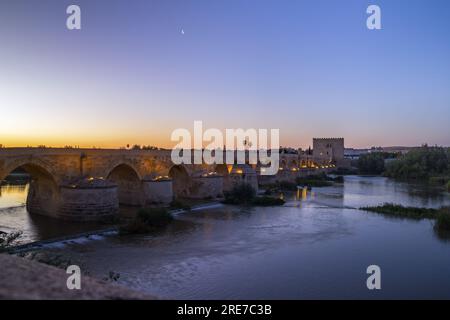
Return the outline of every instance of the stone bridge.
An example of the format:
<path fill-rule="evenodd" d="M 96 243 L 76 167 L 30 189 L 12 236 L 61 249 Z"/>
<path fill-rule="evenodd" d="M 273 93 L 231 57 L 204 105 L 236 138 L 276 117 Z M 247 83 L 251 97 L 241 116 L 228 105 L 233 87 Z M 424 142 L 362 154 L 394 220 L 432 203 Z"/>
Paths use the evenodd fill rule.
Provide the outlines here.
<path fill-rule="evenodd" d="M 294 178 L 301 172 L 308 172 L 310 168 L 302 170 L 304 166 L 297 155 L 281 155 L 280 160 L 280 172 L 275 176 L 270 177 L 257 175 L 259 168 L 255 165 L 234 166 L 220 165 L 174 165 L 171 160 L 171 150 L 130 150 L 106 149 L 17 148 L 1 148 L 0 153 L 0 181 L 19 168 L 30 174 L 31 178 L 29 193 L 27 197 L 27 208 L 30 213 L 35 213 L 63 219 L 88 221 L 104 219 L 118 213 L 119 204 L 135 206 L 144 206 L 162 204 L 168 204 L 174 197 L 215 199 L 222 196 L 224 191 L 238 181 L 245 181 L 257 188 L 263 177 L 269 182 L 276 180 L 288 180 Z"/>

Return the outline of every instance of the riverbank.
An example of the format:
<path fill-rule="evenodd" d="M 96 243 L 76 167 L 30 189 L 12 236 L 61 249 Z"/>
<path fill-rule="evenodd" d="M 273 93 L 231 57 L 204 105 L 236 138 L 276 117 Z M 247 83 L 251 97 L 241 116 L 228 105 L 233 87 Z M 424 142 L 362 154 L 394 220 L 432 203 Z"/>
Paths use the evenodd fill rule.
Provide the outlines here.
<path fill-rule="evenodd" d="M 22 253 L 55 247 L 59 247 L 73 243 L 80 243 L 92 240 L 97 240 L 106 237 L 118 235 L 119 231 L 119 225 L 114 225 L 107 228 L 99 228 L 85 232 L 70 234 L 66 236 L 59 237 L 36 241 L 18 245 L 14 245 L 8 248 L 9 253 L 17 254 Z M 222 206 L 222 203 L 215 201 L 211 201 L 193 206 L 188 209 L 175 209 L 168 211 L 171 215 L 175 216 L 191 211 L 195 212 L 200 210 L 216 208 Z"/>
<path fill-rule="evenodd" d="M 4 299 L 51 300 L 58 299 L 82 300 L 97 299 L 95 300 L 115 299 L 156 299 L 156 297 L 135 291 L 118 285 L 112 284 L 92 278 L 88 276 L 81 276 L 81 290 L 69 290 L 66 284 L 68 276 L 64 270 L 51 266 L 26 259 L 6 254 L 0 254 L 0 264 L 2 268 L 0 275 L 0 299 Z"/>
<path fill-rule="evenodd" d="M 199 207 L 193 206 L 190 211 L 174 210 L 174 220 L 163 229 L 146 234 L 119 236 L 112 229 L 100 234 L 88 232 L 77 238 L 67 237 L 58 242 L 44 241 L 35 244 L 36 251 L 24 247 L 23 256 L 36 262 L 43 261 L 58 266 L 63 272 L 69 264 L 80 265 L 82 273 L 98 279 L 113 279 L 108 281 L 135 290 L 162 298 L 193 299 L 256 299 L 373 298 L 374 293 L 366 289 L 364 276 L 367 265 L 376 263 L 389 271 L 388 287 L 376 293 L 379 298 L 450 298 L 450 283 L 445 274 L 450 261 L 448 253 L 450 242 L 437 235 L 430 220 L 393 219 L 385 215 L 366 213 L 357 208 L 377 205 L 387 202 L 401 204 L 406 207 L 438 208 L 450 205 L 450 195 L 419 184 L 409 184 L 381 177 L 346 176 L 343 184 L 291 193 L 283 192 L 286 205 L 273 207 L 234 206 L 210 202 Z M 417 289 L 411 290 L 409 278 L 414 277 Z"/>

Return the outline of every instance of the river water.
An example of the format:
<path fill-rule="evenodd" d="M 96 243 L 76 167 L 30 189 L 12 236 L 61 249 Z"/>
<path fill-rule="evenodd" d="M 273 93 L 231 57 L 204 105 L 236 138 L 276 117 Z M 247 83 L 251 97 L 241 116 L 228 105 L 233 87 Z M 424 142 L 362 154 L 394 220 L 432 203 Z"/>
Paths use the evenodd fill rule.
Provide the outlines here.
<path fill-rule="evenodd" d="M 169 227 L 156 233 L 143 236 L 111 236 L 89 241 L 75 242 L 44 250 L 48 253 L 63 255 L 92 275 L 103 279 L 111 271 L 120 274 L 119 284 L 166 298 L 195 299 L 235 299 L 370 298 L 450 298 L 450 242 L 437 236 L 429 219 L 420 221 L 388 218 L 384 216 L 358 210 L 359 207 L 390 202 L 413 206 L 436 207 L 450 204 L 450 195 L 422 186 L 397 182 L 381 177 L 369 177 L 347 176 L 344 183 L 331 187 L 315 188 L 310 192 L 283 195 L 288 202 L 282 207 L 260 208 L 242 208 L 222 205 L 179 214 Z M 381 290 L 368 290 L 366 286 L 366 267 L 376 264 L 381 268 Z M 42 238 L 45 232 L 33 234 L 33 220 L 29 218 L 18 219 L 15 228 L 28 229 L 28 239 Z M 0 209 L 0 230 L 13 220 L 11 216 L 27 216 L 23 208 L 14 213 Z M 12 201 L 20 202 L 2 191 L 0 206 L 10 206 Z"/>

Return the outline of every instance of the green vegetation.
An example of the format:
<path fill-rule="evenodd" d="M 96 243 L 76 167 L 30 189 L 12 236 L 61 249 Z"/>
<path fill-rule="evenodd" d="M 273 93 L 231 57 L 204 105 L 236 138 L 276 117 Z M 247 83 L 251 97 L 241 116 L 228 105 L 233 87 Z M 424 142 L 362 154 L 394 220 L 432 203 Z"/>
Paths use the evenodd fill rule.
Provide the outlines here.
<path fill-rule="evenodd" d="M 357 162 L 357 166 L 360 174 L 373 175 L 378 175 L 382 174 L 385 170 L 385 159 L 393 159 L 397 156 L 395 154 L 384 152 L 373 152 L 367 154 L 361 155 Z"/>
<path fill-rule="evenodd" d="M 282 205 L 286 202 L 284 200 L 267 196 L 256 196 L 256 192 L 252 186 L 246 183 L 242 183 L 235 186 L 229 191 L 225 192 L 225 200 L 222 202 L 226 204 L 241 205 L 264 206 L 277 206 Z"/>
<path fill-rule="evenodd" d="M 117 282 L 120 278 L 120 273 L 117 273 L 113 271 L 109 271 L 108 276 L 103 278 L 102 280 L 106 282 Z"/>
<path fill-rule="evenodd" d="M 450 158 L 449 149 L 438 147 L 431 147 L 424 145 L 425 146 L 412 150 L 398 160 L 394 161 L 387 165 L 385 172 L 386 176 L 393 178 L 409 180 L 423 180 L 433 182 L 443 181 L 441 185 L 445 185 L 445 181 L 448 181 L 450 174 Z"/>
<path fill-rule="evenodd" d="M 329 176 L 328 177 L 329 181 L 332 181 L 336 183 L 344 183 L 344 177 L 341 175 L 335 177 L 334 178 Z"/>
<path fill-rule="evenodd" d="M 439 209 L 423 208 L 411 207 L 407 207 L 400 205 L 390 203 L 386 203 L 380 206 L 365 207 L 359 208 L 362 210 L 374 212 L 387 215 L 394 217 L 404 218 L 419 219 L 417 220 L 424 219 L 435 219 Z"/>
<path fill-rule="evenodd" d="M 337 178 L 332 178 L 323 173 L 323 174 L 316 175 L 312 175 L 305 177 L 297 177 L 296 180 L 296 184 L 299 185 L 309 187 L 324 187 L 331 186 L 333 181 L 339 182 L 335 180 Z"/>
<path fill-rule="evenodd" d="M 434 228 L 438 235 L 442 237 L 448 237 L 450 234 L 450 207 L 442 207 L 438 209 L 430 208 L 408 207 L 403 206 L 395 204 L 386 203 L 380 206 L 370 207 L 363 207 L 359 209 L 369 211 L 397 218 L 406 218 L 418 220 L 424 219 L 428 219 L 435 220 Z"/>
<path fill-rule="evenodd" d="M 8 233 L 0 231 L 0 253 L 6 251 L 13 246 L 16 241 L 22 234 L 22 232 L 16 232 Z"/>
<path fill-rule="evenodd" d="M 359 171 L 354 168 L 337 168 L 330 172 L 330 174 L 338 175 L 342 176 L 343 175 L 357 175 Z"/>
<path fill-rule="evenodd" d="M 285 181 L 280 181 L 276 183 L 275 184 L 274 186 L 277 190 L 282 191 L 295 191 L 297 188 L 297 184 L 293 182 Z"/>
<path fill-rule="evenodd" d="M 450 192 L 450 179 L 447 183 L 447 191 Z"/>
<path fill-rule="evenodd" d="M 333 185 L 333 182 L 338 183 L 343 183 L 344 181 L 343 176 L 339 176 L 333 177 L 327 175 L 323 173 L 323 174 L 314 175 L 310 175 L 306 177 L 300 177 L 296 178 L 296 182 L 282 181 L 277 182 L 273 184 L 266 185 L 266 194 L 268 195 L 274 192 L 291 191 L 297 191 L 297 186 L 305 186 L 309 188 L 314 187 L 324 187 Z"/>
<path fill-rule="evenodd" d="M 63 254 L 52 253 L 44 252 L 32 252 L 28 257 L 30 260 L 34 260 L 40 263 L 42 263 L 66 270 L 69 266 L 73 264 L 71 259 Z M 27 254 L 25 252 L 25 257 L 27 257 Z"/>
<path fill-rule="evenodd" d="M 436 222 L 434 227 L 436 231 L 441 232 L 450 232 L 450 208 L 446 207 L 448 208 L 442 208 L 438 213 L 436 217 Z"/>
<path fill-rule="evenodd" d="M 169 211 L 164 208 L 142 208 L 137 211 L 135 218 L 128 223 L 121 226 L 119 230 L 120 234 L 138 234 L 147 233 L 158 228 L 165 226 L 171 222 L 173 218 Z"/>
<path fill-rule="evenodd" d="M 296 181 L 297 184 L 303 186 L 305 186 L 309 188 L 314 187 L 323 187 L 332 186 L 332 182 L 324 180 L 320 180 L 304 178 L 297 178 Z"/>
<path fill-rule="evenodd" d="M 285 202 L 284 200 L 280 198 L 276 198 L 267 196 L 259 196 L 254 198 L 251 204 L 255 206 L 280 206 L 284 204 Z"/>
<path fill-rule="evenodd" d="M 436 176 L 434 177 L 430 177 L 428 180 L 429 183 L 433 185 L 444 186 L 447 184 L 449 178 L 446 176 Z"/>
<path fill-rule="evenodd" d="M 256 196 L 256 192 L 254 188 L 249 184 L 245 183 L 241 183 L 241 184 L 236 185 L 229 191 L 224 192 L 224 194 L 225 198 L 224 203 L 229 204 L 250 204 Z"/>

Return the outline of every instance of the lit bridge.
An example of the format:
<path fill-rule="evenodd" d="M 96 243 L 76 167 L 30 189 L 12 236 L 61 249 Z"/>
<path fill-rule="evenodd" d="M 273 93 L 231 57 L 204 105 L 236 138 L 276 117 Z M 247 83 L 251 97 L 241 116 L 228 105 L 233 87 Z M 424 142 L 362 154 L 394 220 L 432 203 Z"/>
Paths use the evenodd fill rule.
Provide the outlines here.
<path fill-rule="evenodd" d="M 166 205 L 175 198 L 215 199 L 223 196 L 223 192 L 237 182 L 248 182 L 256 188 L 263 182 L 274 182 L 278 180 L 294 180 L 298 175 L 310 173 L 311 168 L 305 169 L 297 154 L 280 154 L 280 170 L 276 176 L 262 176 L 258 174 L 259 167 L 255 165 L 228 166 L 223 164 L 213 165 L 204 164 L 198 165 L 174 165 L 171 160 L 171 150 L 83 149 L 57 148 L 0 148 L 0 182 L 17 169 L 25 170 L 31 177 L 30 186 L 26 204 L 29 212 L 74 221 L 92 221 L 105 219 L 118 213 L 119 204 L 134 206 Z"/>

